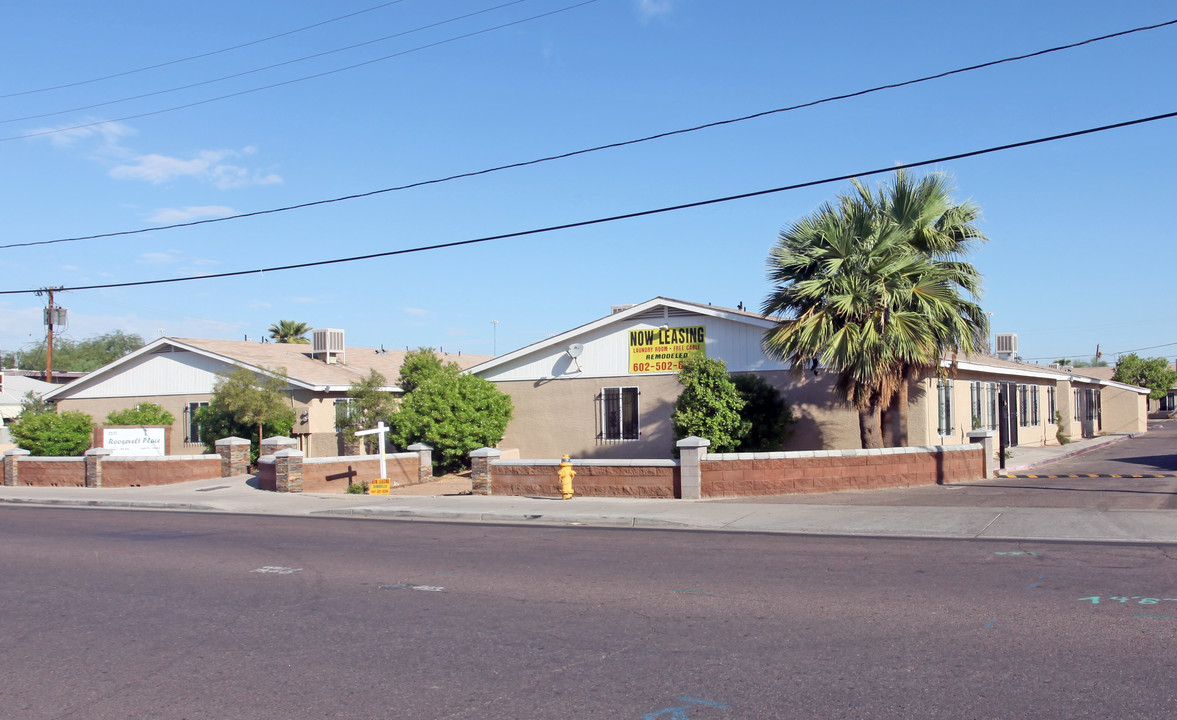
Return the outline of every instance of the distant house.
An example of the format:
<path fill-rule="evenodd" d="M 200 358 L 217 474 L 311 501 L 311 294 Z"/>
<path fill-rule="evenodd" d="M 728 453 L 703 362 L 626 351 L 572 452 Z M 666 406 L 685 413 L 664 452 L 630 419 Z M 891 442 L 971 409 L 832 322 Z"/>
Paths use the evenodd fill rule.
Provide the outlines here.
<path fill-rule="evenodd" d="M 11 447 L 11 440 L 6 426 L 19 415 L 22 403 L 28 393 L 40 397 L 57 386 L 53 384 L 36 379 L 23 372 L 22 371 L 0 371 L 0 452 Z"/>
<path fill-rule="evenodd" d="M 341 435 L 337 427 L 337 409 L 348 402 L 347 393 L 352 384 L 367 377 L 372 369 L 382 374 L 389 383 L 384 389 L 398 395 L 402 390 L 395 385 L 406 351 L 345 347 L 342 330 L 315 330 L 315 344 L 301 344 L 172 338 L 161 338 L 69 384 L 46 393 L 45 399 L 55 402 L 60 410 L 79 410 L 88 413 L 99 423 L 113 410 L 129 408 L 145 401 L 159 404 L 175 416 L 168 454 L 202 453 L 204 437 L 194 415 L 196 409 L 209 403 L 218 374 L 241 367 L 256 373 L 278 372 L 285 379 L 292 409 L 297 414 L 292 436 L 299 441 L 299 448 L 311 458 L 341 454 Z M 441 358 L 465 368 L 487 360 L 488 356 L 443 354 Z"/>
<path fill-rule="evenodd" d="M 609 315 L 472 367 L 467 372 L 492 381 L 512 398 L 516 410 L 500 447 L 518 449 L 522 458 L 558 457 L 565 453 L 581 458 L 670 458 L 674 442 L 670 419 L 681 388 L 677 372 L 683 358 L 699 355 L 722 359 L 731 373 L 757 374 L 779 390 L 799 421 L 781 450 L 846 449 L 860 447 L 858 415 L 836 392 L 834 375 L 817 368 L 794 369 L 763 352 L 762 338 L 776 321 L 753 312 L 658 297 L 636 305 L 615 307 Z M 908 412 L 908 442 L 911 446 L 966 443 L 969 430 L 999 427 L 999 392 L 1010 398 L 1005 419 L 1013 443 L 1025 446 L 1057 443 L 1059 413 L 1063 436 L 1069 439 L 1101 433 L 1146 431 L 1143 388 L 986 356 L 944 360 L 943 367 L 912 384 Z"/>

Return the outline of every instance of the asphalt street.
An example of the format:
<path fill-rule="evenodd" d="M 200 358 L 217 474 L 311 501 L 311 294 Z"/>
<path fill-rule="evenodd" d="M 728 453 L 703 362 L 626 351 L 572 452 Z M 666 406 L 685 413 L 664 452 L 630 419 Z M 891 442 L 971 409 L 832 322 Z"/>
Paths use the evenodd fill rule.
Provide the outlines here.
<path fill-rule="evenodd" d="M 380 718 L 641 718 L 713 720 L 740 718 L 1171 718 L 1177 709 L 1172 648 L 1177 629 L 1177 584 L 1171 545 L 809 537 L 766 534 L 377 522 L 321 517 L 282 517 L 35 508 L 0 506 L 0 638 L 0 717 L 26 720 Z"/>

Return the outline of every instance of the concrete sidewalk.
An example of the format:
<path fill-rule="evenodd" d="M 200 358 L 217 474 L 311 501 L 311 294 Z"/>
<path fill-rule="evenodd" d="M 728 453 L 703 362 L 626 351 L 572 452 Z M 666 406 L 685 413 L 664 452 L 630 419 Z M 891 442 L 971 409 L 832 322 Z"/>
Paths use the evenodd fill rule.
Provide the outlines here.
<path fill-rule="evenodd" d="M 376 519 L 707 530 L 775 533 L 930 538 L 1142 542 L 1177 543 L 1177 516 L 1166 510 L 1105 510 L 1070 508 L 1022 508 L 1010 507 L 871 505 L 871 492 L 838 493 L 840 504 L 781 504 L 755 501 L 700 501 L 578 497 L 565 501 L 551 498 L 467 495 L 370 496 L 339 494 L 281 494 L 257 490 L 250 475 L 164 486 L 116 489 L 0 487 L 0 506 L 24 505 L 295 516 L 329 516 Z M 1056 448 L 1018 448 L 1006 471 L 1014 472 L 1082 453 L 1128 436 L 1095 438 Z"/>
<path fill-rule="evenodd" d="M 802 534 L 932 538 L 1177 543 L 1177 516 L 1166 510 L 1106 510 L 1063 508 L 1016 508 L 1010 507 L 871 505 L 871 492 L 838 493 L 841 504 L 778 504 L 754 501 L 698 501 L 576 497 L 568 501 L 549 498 L 463 495 L 391 496 L 280 494 L 256 490 L 249 475 L 155 487 L 111 489 L 0 487 L 0 506 L 24 505 L 295 516 L 328 516 L 372 519 L 701 530 Z"/>

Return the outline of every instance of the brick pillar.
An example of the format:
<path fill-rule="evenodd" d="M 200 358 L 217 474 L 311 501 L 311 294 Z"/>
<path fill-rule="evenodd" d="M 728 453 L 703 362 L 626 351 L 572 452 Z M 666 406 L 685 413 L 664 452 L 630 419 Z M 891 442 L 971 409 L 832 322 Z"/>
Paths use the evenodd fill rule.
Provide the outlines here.
<path fill-rule="evenodd" d="M 247 474 L 250 460 L 250 441 L 239 437 L 229 437 L 217 440 L 214 444 L 217 452 L 221 457 L 221 477 L 229 477 Z"/>
<path fill-rule="evenodd" d="M 113 451 L 105 448 L 93 448 L 86 451 L 84 455 L 85 467 L 85 486 L 89 488 L 102 488 L 102 460 L 107 457 L 113 454 Z"/>
<path fill-rule="evenodd" d="M 6 450 L 3 454 L 3 485 L 13 487 L 18 485 L 18 462 L 22 457 L 29 456 L 30 452 L 24 449 L 18 448 Z"/>
<path fill-rule="evenodd" d="M 427 482 L 431 480 L 433 475 L 432 460 L 432 447 L 423 443 L 417 443 L 406 447 L 407 451 L 418 453 L 419 458 L 418 479 L 419 482 Z"/>
<path fill-rule="evenodd" d="M 273 455 L 282 450 L 291 449 L 297 449 L 299 444 L 298 441 L 292 438 L 283 436 L 266 437 L 262 440 L 261 445 L 260 455 Z"/>
<path fill-rule="evenodd" d="M 982 479 L 987 479 L 993 476 L 994 468 L 993 469 L 995 455 L 994 448 L 994 438 L 995 432 L 992 430 L 974 430 L 967 433 L 970 443 L 982 445 L 984 458 Z"/>
<path fill-rule="evenodd" d="M 492 481 L 491 462 L 501 456 L 501 451 L 491 448 L 484 447 L 471 452 L 470 456 L 472 460 L 472 495 L 492 495 Z"/>
<path fill-rule="evenodd" d="M 693 436 L 677 441 L 676 446 L 680 452 L 680 499 L 701 499 L 701 464 L 702 458 L 711 444 L 709 440 Z"/>
<path fill-rule="evenodd" d="M 303 488 L 303 476 L 302 467 L 304 454 L 300 451 L 292 449 L 285 449 L 274 453 L 275 465 L 275 488 L 277 492 L 294 493 L 301 493 Z"/>

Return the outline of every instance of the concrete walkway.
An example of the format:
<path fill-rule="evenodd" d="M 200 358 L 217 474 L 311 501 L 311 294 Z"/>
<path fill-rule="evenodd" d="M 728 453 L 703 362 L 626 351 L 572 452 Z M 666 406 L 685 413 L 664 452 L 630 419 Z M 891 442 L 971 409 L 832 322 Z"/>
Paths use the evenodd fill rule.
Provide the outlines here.
<path fill-rule="evenodd" d="M 377 519 L 708 530 L 800 534 L 973 539 L 1147 542 L 1177 543 L 1177 514 L 1166 510 L 1106 510 L 1074 508 L 873 505 L 870 492 L 838 493 L 839 504 L 785 504 L 750 500 L 700 501 L 576 497 L 568 501 L 547 498 L 467 495 L 396 496 L 281 494 L 256 490 L 250 475 L 165 486 L 115 489 L 0 487 L 0 505 L 23 505 L 298 516 L 328 516 Z M 1060 448 L 1018 448 L 1006 470 L 1024 470 L 1123 440 L 1127 435 L 1081 441 Z"/>

